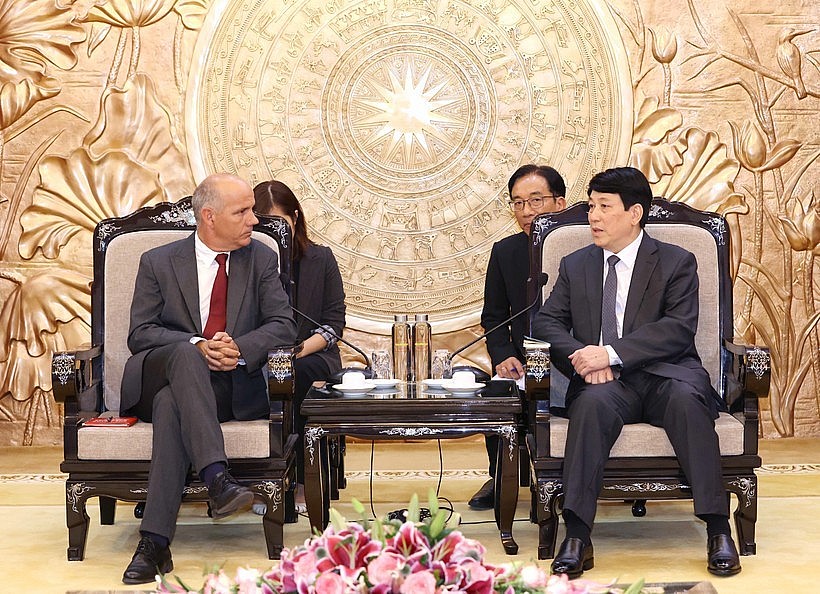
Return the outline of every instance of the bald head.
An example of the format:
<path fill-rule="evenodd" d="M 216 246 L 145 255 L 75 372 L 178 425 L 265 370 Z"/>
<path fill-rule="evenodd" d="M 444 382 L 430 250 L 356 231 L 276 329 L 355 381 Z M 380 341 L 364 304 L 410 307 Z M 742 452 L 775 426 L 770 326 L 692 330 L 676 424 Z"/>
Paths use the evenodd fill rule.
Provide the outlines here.
<path fill-rule="evenodd" d="M 254 198 L 253 190 L 247 182 L 237 176 L 226 173 L 211 174 L 196 187 L 192 199 L 192 206 L 197 225 L 197 232 L 201 240 L 214 251 L 231 251 L 249 244 L 253 227 L 258 221 L 253 214 Z"/>

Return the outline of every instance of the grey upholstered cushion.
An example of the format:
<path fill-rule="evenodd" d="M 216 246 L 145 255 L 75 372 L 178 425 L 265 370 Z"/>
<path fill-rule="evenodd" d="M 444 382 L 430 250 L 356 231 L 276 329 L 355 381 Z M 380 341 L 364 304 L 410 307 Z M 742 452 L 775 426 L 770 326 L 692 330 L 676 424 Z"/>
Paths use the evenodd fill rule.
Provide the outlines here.
<path fill-rule="evenodd" d="M 625 425 L 610 454 L 610 458 L 653 457 L 674 457 L 675 453 L 663 429 L 644 423 Z M 744 426 L 738 419 L 727 413 L 721 413 L 714 425 L 719 438 L 721 455 L 741 455 L 743 451 L 743 438 Z M 564 457 L 568 420 L 560 417 L 551 417 L 550 422 L 550 457 L 560 458 Z"/>
<path fill-rule="evenodd" d="M 100 427 L 81 427 L 78 432 L 78 458 L 82 460 L 136 460 L 147 461 L 151 459 L 152 451 L 152 424 L 139 422 L 132 426 L 112 428 Z M 265 458 L 270 456 L 269 421 L 264 419 L 255 421 L 230 421 L 221 424 L 228 458 Z"/>
<path fill-rule="evenodd" d="M 148 250 L 189 236 L 193 231 L 169 229 L 133 232 L 120 235 L 113 238 L 108 245 L 105 261 L 104 313 L 103 396 L 106 410 L 119 412 L 120 394 L 120 386 L 125 363 L 130 354 L 127 345 L 131 303 L 141 254 Z M 254 232 L 253 237 L 265 244 L 278 253 L 278 246 L 272 238 L 262 233 Z"/>

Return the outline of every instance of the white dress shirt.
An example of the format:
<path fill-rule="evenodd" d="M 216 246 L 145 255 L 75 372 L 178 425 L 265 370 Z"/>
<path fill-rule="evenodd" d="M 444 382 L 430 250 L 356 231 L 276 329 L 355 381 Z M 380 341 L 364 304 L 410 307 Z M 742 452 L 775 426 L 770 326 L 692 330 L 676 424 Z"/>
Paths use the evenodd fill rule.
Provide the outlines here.
<path fill-rule="evenodd" d="M 603 249 L 603 282 L 605 283 L 609 268 L 606 260 L 613 254 L 619 258 L 619 262 L 614 266 L 617 274 L 617 287 L 615 308 L 618 337 L 622 337 L 625 308 L 638 251 L 644 234 L 642 229 L 636 239 L 617 253 Z M 622 364 L 622 361 L 611 345 L 602 345 L 602 338 L 599 338 L 599 345 L 605 346 L 609 354 L 611 366 Z"/>

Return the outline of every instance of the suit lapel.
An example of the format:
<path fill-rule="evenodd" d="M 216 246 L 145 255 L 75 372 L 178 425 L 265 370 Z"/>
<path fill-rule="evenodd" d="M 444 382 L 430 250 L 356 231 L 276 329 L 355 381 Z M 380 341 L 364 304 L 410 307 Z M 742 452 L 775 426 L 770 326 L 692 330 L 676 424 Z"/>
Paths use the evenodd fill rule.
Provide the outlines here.
<path fill-rule="evenodd" d="M 174 270 L 174 275 L 178 282 L 179 288 L 197 332 L 201 334 L 202 326 L 199 302 L 197 267 L 195 249 L 194 236 L 192 233 L 181 245 L 172 259 L 172 266 Z"/>
<path fill-rule="evenodd" d="M 624 313 L 623 334 L 630 333 L 653 272 L 658 261 L 656 242 L 644 232 L 644 237 L 639 248 L 635 263 Z"/>
<path fill-rule="evenodd" d="M 601 330 L 602 293 L 603 289 L 603 253 L 601 249 L 596 246 L 592 246 L 587 255 L 587 260 L 584 267 L 586 273 L 585 277 L 586 293 L 590 315 L 589 316 L 589 324 L 591 329 L 590 338 L 591 344 L 597 344 L 600 338 Z"/>
<path fill-rule="evenodd" d="M 250 261 L 250 247 L 247 246 L 231 252 L 230 259 L 228 286 L 226 325 L 226 331 L 232 335 L 236 325 L 248 284 Z"/>

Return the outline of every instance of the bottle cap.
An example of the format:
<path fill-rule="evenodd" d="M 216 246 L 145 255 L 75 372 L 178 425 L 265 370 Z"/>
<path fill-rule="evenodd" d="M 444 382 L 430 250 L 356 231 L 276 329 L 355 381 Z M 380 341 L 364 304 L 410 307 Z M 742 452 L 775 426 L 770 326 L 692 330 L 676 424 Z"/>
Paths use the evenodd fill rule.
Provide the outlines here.
<path fill-rule="evenodd" d="M 394 322 L 407 322 L 407 315 L 405 314 L 394 314 Z"/>
<path fill-rule="evenodd" d="M 415 314 L 415 321 L 418 322 L 426 322 L 428 319 L 428 314 Z"/>

